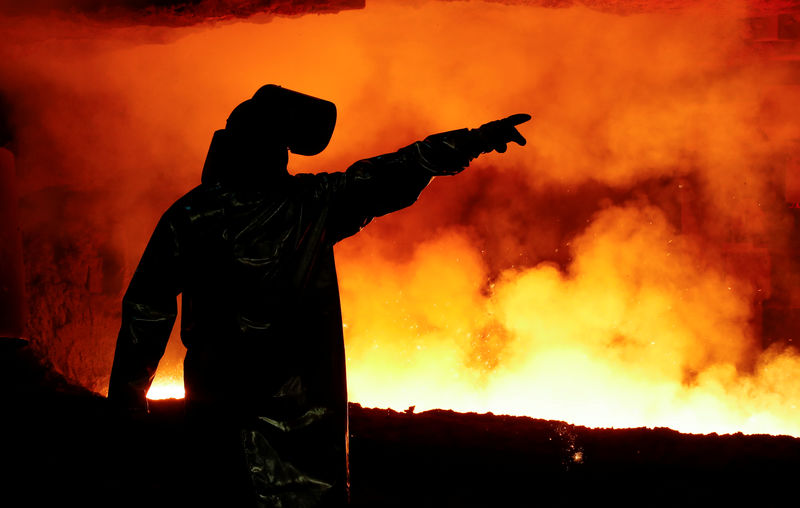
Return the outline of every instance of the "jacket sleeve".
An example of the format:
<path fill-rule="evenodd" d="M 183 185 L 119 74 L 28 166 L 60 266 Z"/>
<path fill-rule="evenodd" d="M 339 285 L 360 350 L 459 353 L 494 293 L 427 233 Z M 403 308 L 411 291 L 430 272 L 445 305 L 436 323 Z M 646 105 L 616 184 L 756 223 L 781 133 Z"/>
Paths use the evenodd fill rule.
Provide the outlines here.
<path fill-rule="evenodd" d="M 473 131 L 462 129 L 433 135 L 394 152 L 358 161 L 341 174 L 335 186 L 329 212 L 329 227 L 335 241 L 353 235 L 375 218 L 406 207 L 414 203 L 422 191 L 435 176 L 456 174 L 466 168 L 472 160 L 481 153 L 479 143 Z"/>
<path fill-rule="evenodd" d="M 160 220 L 153 233 L 122 301 L 122 322 L 117 341 L 109 386 L 108 398 L 117 406 L 134 410 L 147 408 L 146 394 L 154 378 L 157 366 L 164 353 L 177 313 L 176 297 L 180 292 L 179 276 L 180 270 L 178 240 L 174 222 L 169 219 L 169 211 Z"/>

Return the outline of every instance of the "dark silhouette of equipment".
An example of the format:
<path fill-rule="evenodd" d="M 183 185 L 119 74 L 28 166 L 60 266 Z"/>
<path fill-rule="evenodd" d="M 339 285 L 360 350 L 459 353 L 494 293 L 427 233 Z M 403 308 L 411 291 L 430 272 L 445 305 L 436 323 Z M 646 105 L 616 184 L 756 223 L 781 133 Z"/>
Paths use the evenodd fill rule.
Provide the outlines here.
<path fill-rule="evenodd" d="M 508 142 L 526 143 L 515 126 L 531 118 L 523 113 L 480 126 L 437 134 L 391 153 L 356 162 L 344 172 L 290 175 L 287 171 L 288 152 L 314 156 L 327 146 L 336 122 L 334 103 L 268 84 L 232 111 L 225 128 L 214 133 L 200 184 L 166 210 L 155 229 L 123 299 L 122 321 L 109 387 L 109 400 L 133 413 L 146 412 L 146 396 L 176 317 L 176 296 L 182 292 L 181 338 L 187 349 L 184 370 L 187 415 L 198 479 L 195 493 L 202 502 L 217 502 L 222 506 L 339 506 L 346 504 L 348 488 L 347 451 L 348 423 L 344 348 L 339 297 L 333 252 L 334 243 L 359 231 L 374 218 L 411 205 L 434 176 L 459 174 L 480 153 L 504 152 Z"/>

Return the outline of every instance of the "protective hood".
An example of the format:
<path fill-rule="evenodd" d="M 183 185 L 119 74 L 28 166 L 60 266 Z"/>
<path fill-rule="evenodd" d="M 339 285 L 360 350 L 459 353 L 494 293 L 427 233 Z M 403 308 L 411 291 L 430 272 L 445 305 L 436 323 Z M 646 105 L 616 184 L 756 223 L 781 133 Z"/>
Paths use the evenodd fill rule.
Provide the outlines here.
<path fill-rule="evenodd" d="M 282 142 L 293 153 L 306 156 L 316 155 L 326 148 L 334 131 L 337 114 L 336 106 L 331 102 L 274 85 L 270 84 L 262 87 L 252 97 L 235 108 L 228 119 L 226 129 L 235 132 L 244 129 L 271 137 Z"/>
<path fill-rule="evenodd" d="M 202 183 L 212 183 L 228 179 L 236 179 L 234 173 L 252 157 L 253 146 L 268 162 L 265 172 L 280 166 L 284 173 L 287 149 L 293 153 L 307 156 L 316 155 L 327 147 L 334 129 L 337 115 L 336 106 L 331 102 L 270 84 L 262 87 L 253 96 L 236 107 L 229 116 L 225 129 L 216 131 L 213 136 L 203 170 Z"/>

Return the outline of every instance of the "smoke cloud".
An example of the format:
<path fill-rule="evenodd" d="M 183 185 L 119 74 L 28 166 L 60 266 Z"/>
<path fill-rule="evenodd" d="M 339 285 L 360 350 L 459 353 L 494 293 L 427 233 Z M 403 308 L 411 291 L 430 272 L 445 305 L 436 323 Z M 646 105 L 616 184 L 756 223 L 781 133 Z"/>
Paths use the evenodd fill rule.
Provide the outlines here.
<path fill-rule="evenodd" d="M 335 101 L 341 116 L 330 146 L 321 156 L 289 160 L 294 172 L 336 171 L 359 159 L 394 150 L 434 132 L 476 125 L 522 111 L 535 117 L 522 127 L 529 146 L 483 157 L 458 177 L 437 179 L 414 206 L 378 220 L 337 247 L 348 348 L 351 401 L 403 409 L 409 405 L 530 414 L 598 425 L 669 425 L 686 430 L 749 430 L 800 434 L 796 426 L 796 354 L 779 343 L 764 352 L 756 318 L 760 304 L 771 296 L 768 251 L 787 252 L 794 224 L 783 199 L 786 161 L 799 137 L 798 101 L 780 100 L 788 76 L 757 54 L 745 38 L 753 4 L 725 3 L 696 7 L 670 3 L 668 8 L 600 9 L 600 2 L 555 9 L 535 5 L 473 2 L 380 3 L 327 16 L 253 17 L 246 22 L 145 24 L 36 17 L 2 18 L 2 26 L 19 35 L 0 42 L 0 89 L 11 105 L 23 221 L 32 342 L 70 377 L 104 393 L 118 325 L 120 298 L 158 217 L 176 198 L 196 185 L 212 132 L 222 126 L 231 109 L 268 81 Z M 181 349 L 175 336 L 159 376 L 180 376 Z M 730 244 L 746 249 L 748 262 L 731 255 Z M 69 4 L 89 13 L 93 3 Z M 125 4 L 131 12 L 151 5 Z"/>

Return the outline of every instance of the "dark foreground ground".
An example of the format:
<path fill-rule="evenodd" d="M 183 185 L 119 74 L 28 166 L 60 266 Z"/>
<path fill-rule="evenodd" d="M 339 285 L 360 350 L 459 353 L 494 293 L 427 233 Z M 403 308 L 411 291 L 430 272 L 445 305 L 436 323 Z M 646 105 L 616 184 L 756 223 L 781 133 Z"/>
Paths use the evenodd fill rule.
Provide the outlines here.
<path fill-rule="evenodd" d="M 435 411 L 416 414 L 351 406 L 351 453 L 352 495 L 354 507 L 393 507 L 594 506 L 608 503 L 618 506 L 797 506 L 800 501 L 800 439 L 782 436 L 686 435 L 667 429 L 602 430 L 528 418 Z M 181 484 L 185 463 L 182 403 L 174 400 L 155 404 L 147 420 L 132 422 L 111 414 L 105 399 L 65 382 L 22 349 L 4 347 L 0 354 L 0 380 L 3 384 L 2 433 L 0 507 L 30 506 L 185 506 Z"/>

